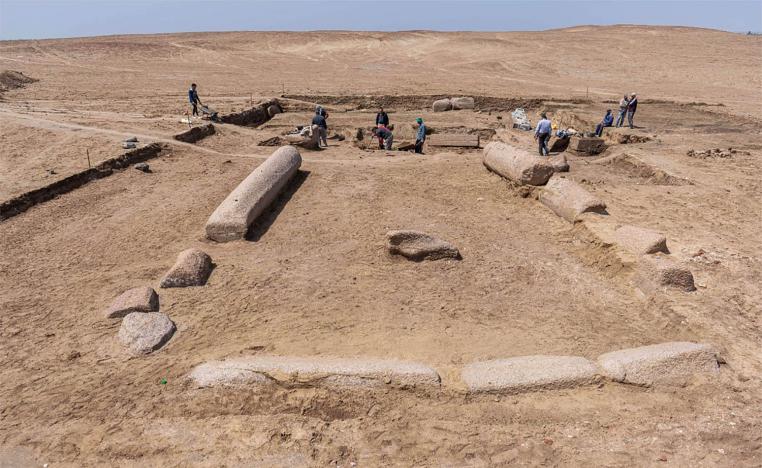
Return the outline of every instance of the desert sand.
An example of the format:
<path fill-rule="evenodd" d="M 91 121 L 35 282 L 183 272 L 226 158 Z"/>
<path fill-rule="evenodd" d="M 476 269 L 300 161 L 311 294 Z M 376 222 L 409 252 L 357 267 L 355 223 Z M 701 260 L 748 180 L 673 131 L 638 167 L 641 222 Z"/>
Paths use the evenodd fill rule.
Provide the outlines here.
<path fill-rule="evenodd" d="M 0 71 L 12 70 L 37 80 L 5 88 L 0 97 L 0 203 L 55 182 L 121 153 L 124 138 L 165 145 L 146 173 L 127 167 L 0 222 L 0 459 L 11 466 L 420 466 L 584 465 L 629 466 L 759 466 L 762 462 L 762 242 L 762 38 L 702 29 L 621 26 L 576 28 L 532 33 L 448 33 L 420 32 L 202 33 L 0 42 Z M 359 148 L 353 141 L 357 128 L 371 128 L 379 104 L 387 109 L 399 143 L 408 138 L 419 115 L 435 133 L 471 133 L 536 152 L 532 134 L 511 128 L 511 110 L 523 105 L 534 124 L 543 110 L 560 126 L 590 131 L 623 94 L 633 92 L 640 96 L 635 130 L 605 130 L 606 151 L 594 157 L 566 153 L 572 179 L 606 203 L 611 218 L 666 234 L 670 255 L 693 272 L 696 291 L 644 290 L 633 285 L 631 266 L 621 262 L 613 247 L 595 240 L 583 225 L 569 223 L 536 201 L 536 191 L 519 188 L 483 167 L 481 149 L 426 147 L 426 155 Z M 469 393 L 459 374 L 463 366 L 475 361 L 545 354 L 589 358 L 611 351 L 671 341 L 710 343 L 720 352 L 720 373 L 687 377 L 679 385 L 635 386 L 602 379 L 594 385 L 507 395 Z M 424 363 L 442 376 L 438 388 L 372 387 L 317 387 L 303 383 L 199 389 L 187 376 L 195 366 L 209 361 L 252 355 L 394 359 Z M 309 122 L 316 103 L 328 109 L 331 135 L 342 135 L 322 151 L 301 150 L 301 171 L 244 240 L 218 244 L 205 238 L 204 224 L 221 201 L 276 148 L 257 144 Z M 177 330 L 164 347 L 146 356 L 130 356 L 118 340 L 119 320 L 105 319 L 102 312 L 126 289 L 152 285 Z M 187 87 L 198 82 L 201 99 L 223 114 L 244 110 L 267 98 L 278 98 L 286 111 L 256 128 L 215 123 L 216 133 L 194 144 L 176 142 L 172 136 L 186 130 Z M 463 259 L 413 262 L 386 253 L 385 233 L 403 228 L 424 231 L 456 245 Z M 182 250 L 197 247 L 210 255 L 215 266 L 205 287 L 159 289 L 159 281 Z M 476 96 L 476 109 L 433 113 L 430 102 L 441 96 Z"/>

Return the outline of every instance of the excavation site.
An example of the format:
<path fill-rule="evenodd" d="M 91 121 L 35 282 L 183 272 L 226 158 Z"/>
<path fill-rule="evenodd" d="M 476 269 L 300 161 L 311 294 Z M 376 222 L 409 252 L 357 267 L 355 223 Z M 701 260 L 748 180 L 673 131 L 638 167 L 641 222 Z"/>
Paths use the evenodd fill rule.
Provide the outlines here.
<path fill-rule="evenodd" d="M 762 37 L 694 28 L 615 26 L 507 33 L 233 32 L 0 41 L 0 466 L 666 466 L 759 466 L 762 462 L 762 53 Z M 590 53 L 596 43 L 624 34 L 633 39 Z M 625 96 L 624 125 L 603 125 L 608 110 L 616 121 Z"/>

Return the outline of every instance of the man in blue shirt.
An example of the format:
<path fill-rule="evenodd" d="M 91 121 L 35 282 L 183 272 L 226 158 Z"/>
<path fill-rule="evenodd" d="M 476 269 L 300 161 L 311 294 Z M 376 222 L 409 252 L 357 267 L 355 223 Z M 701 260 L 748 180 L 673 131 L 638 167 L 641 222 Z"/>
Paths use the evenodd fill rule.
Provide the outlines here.
<path fill-rule="evenodd" d="M 327 141 L 327 123 L 326 118 L 327 114 L 321 109 L 316 109 L 316 113 L 312 120 L 312 125 L 317 125 L 318 137 L 318 141 L 319 147 L 322 143 L 326 148 L 328 146 Z"/>
<path fill-rule="evenodd" d="M 199 97 L 196 89 L 197 85 L 193 82 L 188 92 L 189 101 L 192 107 L 192 116 L 198 116 L 198 110 L 197 105 L 202 104 Z"/>
<path fill-rule="evenodd" d="M 595 133 L 597 137 L 602 137 L 602 132 L 604 127 L 611 127 L 613 124 L 613 117 L 612 110 L 608 109 L 606 114 L 603 119 L 602 122 L 597 125 Z"/>
<path fill-rule="evenodd" d="M 552 130 L 552 123 L 547 117 L 546 113 L 542 113 L 540 122 L 538 122 L 535 132 L 534 137 L 539 143 L 539 152 L 541 156 L 546 156 L 550 153 L 547 147 L 547 143 L 550 137 Z"/>
<path fill-rule="evenodd" d="M 422 118 L 418 117 L 416 121 L 418 125 L 418 129 L 416 134 L 415 149 L 415 153 L 419 154 L 423 154 L 423 147 L 426 137 L 426 128 L 423 122 Z"/>

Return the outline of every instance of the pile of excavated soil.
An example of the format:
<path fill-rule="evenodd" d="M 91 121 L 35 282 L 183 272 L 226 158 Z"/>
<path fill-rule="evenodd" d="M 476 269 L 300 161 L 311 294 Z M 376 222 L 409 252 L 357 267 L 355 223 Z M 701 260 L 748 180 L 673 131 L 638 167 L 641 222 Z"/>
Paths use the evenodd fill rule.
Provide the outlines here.
<path fill-rule="evenodd" d="M 6 91 L 21 88 L 30 83 L 37 82 L 38 80 L 25 75 L 21 72 L 10 70 L 6 70 L 1 72 L 0 73 L 0 96 Z"/>

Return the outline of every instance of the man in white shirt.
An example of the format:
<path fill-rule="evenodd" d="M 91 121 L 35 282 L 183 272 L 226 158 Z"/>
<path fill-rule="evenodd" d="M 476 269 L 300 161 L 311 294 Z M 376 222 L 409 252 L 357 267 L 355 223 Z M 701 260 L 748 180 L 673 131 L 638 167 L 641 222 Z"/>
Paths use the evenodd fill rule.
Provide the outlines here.
<path fill-rule="evenodd" d="M 552 130 L 552 123 L 547 117 L 546 113 L 542 113 L 540 117 L 543 119 L 538 122 L 535 132 L 534 137 L 539 143 L 539 152 L 541 156 L 546 156 L 550 153 L 547 147 L 547 143 L 550 137 Z"/>

